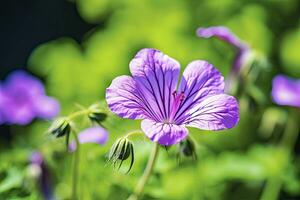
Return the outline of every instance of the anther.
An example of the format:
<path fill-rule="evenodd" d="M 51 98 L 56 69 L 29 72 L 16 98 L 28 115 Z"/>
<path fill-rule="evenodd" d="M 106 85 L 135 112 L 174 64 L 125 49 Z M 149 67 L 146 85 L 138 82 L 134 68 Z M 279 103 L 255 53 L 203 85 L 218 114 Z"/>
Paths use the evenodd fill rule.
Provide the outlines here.
<path fill-rule="evenodd" d="M 174 98 L 176 97 L 177 93 L 175 90 L 172 94 Z"/>
<path fill-rule="evenodd" d="M 180 101 L 183 101 L 185 97 L 184 92 L 181 92 L 180 97 Z"/>

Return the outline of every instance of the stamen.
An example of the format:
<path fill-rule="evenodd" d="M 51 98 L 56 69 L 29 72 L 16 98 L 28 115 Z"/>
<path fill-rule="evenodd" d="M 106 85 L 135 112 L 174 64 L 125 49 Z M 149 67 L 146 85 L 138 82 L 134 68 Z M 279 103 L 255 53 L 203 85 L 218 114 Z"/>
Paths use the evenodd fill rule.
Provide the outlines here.
<path fill-rule="evenodd" d="M 175 90 L 172 94 L 175 99 L 177 95 L 177 92 Z"/>
<path fill-rule="evenodd" d="M 180 101 L 183 101 L 185 98 L 184 92 L 181 92 L 179 96 L 180 96 Z"/>
<path fill-rule="evenodd" d="M 182 101 L 186 98 L 185 97 L 184 92 L 177 93 L 177 91 L 174 91 L 172 94 L 174 98 L 173 104 L 172 106 L 170 115 L 168 120 L 170 121 L 168 122 L 172 122 L 174 118 L 175 114 L 180 106 Z"/>

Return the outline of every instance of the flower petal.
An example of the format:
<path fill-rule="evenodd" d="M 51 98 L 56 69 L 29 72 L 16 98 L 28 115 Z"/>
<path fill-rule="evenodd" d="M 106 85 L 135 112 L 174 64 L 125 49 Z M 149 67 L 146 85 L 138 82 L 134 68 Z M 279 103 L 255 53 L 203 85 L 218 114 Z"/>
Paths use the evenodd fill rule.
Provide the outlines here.
<path fill-rule="evenodd" d="M 2 85 L 1 90 L 2 102 L 5 106 L 1 109 L 2 114 L 5 118 L 5 122 L 9 124 L 14 124 L 25 125 L 29 123 L 34 119 L 36 114 L 34 108 L 34 103 L 38 97 L 45 95 L 44 87 L 41 81 L 27 73 L 23 71 L 15 71 L 10 74 L 6 80 Z"/>
<path fill-rule="evenodd" d="M 23 98 L 28 98 L 33 97 L 37 95 L 44 95 L 45 93 L 44 87 L 41 81 L 39 80 L 35 77 L 25 72 L 25 71 L 18 70 L 13 72 L 12 72 L 7 78 L 4 84 L 3 83 L 3 88 L 4 92 L 10 95 L 18 95 L 22 94 Z"/>
<path fill-rule="evenodd" d="M 224 93 L 224 78 L 216 68 L 211 64 L 205 61 L 197 60 L 190 63 L 186 68 L 183 74 L 183 76 L 178 89 L 178 92 L 183 92 L 184 96 L 184 100 L 182 101 L 178 110 L 175 116 L 175 121 L 180 121 L 182 117 L 186 112 L 200 102 L 206 97 L 217 94 Z"/>
<path fill-rule="evenodd" d="M 159 123 L 151 120 L 143 120 L 141 124 L 141 127 L 143 131 L 146 135 L 148 137 L 153 141 L 165 146 L 172 145 L 178 143 L 184 139 L 185 139 L 188 134 L 188 130 L 182 125 L 170 124 Z"/>
<path fill-rule="evenodd" d="M 130 70 L 136 83 L 142 99 L 147 102 L 154 116 L 150 119 L 157 121 L 161 121 L 167 118 L 170 112 L 172 103 L 173 101 L 172 94 L 176 89 L 180 68 L 180 64 L 175 60 L 166 55 L 159 51 L 154 49 L 143 49 L 137 53 L 135 57 L 130 63 Z"/>
<path fill-rule="evenodd" d="M 245 48 L 246 45 L 240 41 L 241 40 L 226 27 L 222 26 L 211 26 L 213 27 L 203 28 L 198 28 L 197 31 L 197 36 L 205 38 L 216 37 L 234 46 L 239 49 L 241 49 Z"/>
<path fill-rule="evenodd" d="M 234 59 L 231 72 L 229 79 L 234 79 L 234 78 L 240 71 L 250 57 L 250 49 L 248 45 L 240 40 L 239 38 L 226 27 L 220 26 L 211 26 L 213 27 L 203 28 L 198 28 L 197 31 L 197 35 L 200 37 L 208 38 L 212 37 L 216 37 L 228 43 L 236 48 L 237 48 L 237 53 Z M 231 80 L 229 80 L 227 85 L 226 83 L 227 90 L 230 90 Z"/>
<path fill-rule="evenodd" d="M 60 106 L 57 100 L 51 97 L 45 96 L 39 96 L 41 97 L 37 97 L 37 99 L 34 103 L 34 108 L 37 116 L 43 119 L 51 119 L 55 117 L 59 114 L 60 108 Z"/>
<path fill-rule="evenodd" d="M 95 143 L 101 145 L 105 144 L 107 142 L 108 138 L 108 133 L 104 128 L 100 127 L 92 127 L 84 130 L 78 134 L 79 143 L 81 144 L 88 143 Z M 76 143 L 74 139 L 69 145 L 69 150 L 72 152 L 76 150 Z"/>
<path fill-rule="evenodd" d="M 4 99 L 5 98 L 4 93 L 0 82 L 0 125 L 4 123 L 5 123 L 6 119 L 5 121 L 5 115 L 4 110 L 5 106 Z"/>
<path fill-rule="evenodd" d="M 32 110 L 32 106 L 30 102 L 25 102 L 21 104 L 19 104 L 15 102 L 9 97 L 10 98 L 4 98 L 4 105 L 1 111 L 2 114 L 5 120 L 4 123 L 10 124 L 25 125 L 31 123 L 35 116 L 35 112 Z"/>
<path fill-rule="evenodd" d="M 131 77 L 127 76 L 119 76 L 113 80 L 111 84 L 106 90 L 106 100 L 112 112 L 117 113 L 120 117 L 124 118 L 135 119 L 144 119 L 145 117 L 145 110 L 143 102 L 141 101 L 137 90 L 135 81 Z"/>
<path fill-rule="evenodd" d="M 272 86 L 272 97 L 274 102 L 280 105 L 286 105 L 291 106 L 300 107 L 300 80 L 295 80 L 283 75 L 278 75 L 273 79 Z"/>
<path fill-rule="evenodd" d="M 193 108 L 186 114 L 185 119 L 182 123 L 188 125 L 186 126 L 194 127 L 206 130 L 217 130 L 228 129 L 234 127 L 238 123 L 239 119 L 239 114 L 238 103 L 234 97 L 224 94 L 219 94 L 207 98 L 198 104 Z"/>
<path fill-rule="evenodd" d="M 30 161 L 30 163 L 35 164 L 42 165 L 44 158 L 43 160 L 43 155 L 39 152 L 38 151 L 34 151 L 31 155 L 29 159 Z"/>

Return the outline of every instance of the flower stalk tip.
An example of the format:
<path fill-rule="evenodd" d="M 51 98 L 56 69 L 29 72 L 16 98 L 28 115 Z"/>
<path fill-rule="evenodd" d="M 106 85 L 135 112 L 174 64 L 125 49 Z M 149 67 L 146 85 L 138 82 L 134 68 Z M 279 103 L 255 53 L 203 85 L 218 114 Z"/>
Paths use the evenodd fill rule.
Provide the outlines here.
<path fill-rule="evenodd" d="M 107 118 L 107 114 L 105 112 L 100 106 L 99 104 L 95 104 L 91 105 L 88 109 L 89 110 L 88 114 L 88 118 L 89 118 L 91 122 L 94 122 L 100 125 L 101 125 L 102 122 Z"/>
<path fill-rule="evenodd" d="M 190 138 L 185 139 L 187 140 L 182 141 L 179 143 L 178 152 L 178 156 L 191 157 L 196 160 L 197 158 L 196 147 L 195 142 Z"/>
<path fill-rule="evenodd" d="M 68 118 L 64 117 L 59 117 L 61 118 L 56 119 L 52 124 L 49 129 L 49 132 L 54 135 L 54 136 L 58 138 L 66 135 L 68 136 L 70 134 L 71 130 L 71 126 L 69 121 Z"/>
<path fill-rule="evenodd" d="M 112 162 L 115 167 L 117 163 L 118 165 L 118 170 L 120 169 L 122 165 L 125 160 L 130 159 L 130 164 L 128 169 L 126 173 L 128 173 L 131 169 L 134 163 L 134 147 L 132 142 L 126 137 L 123 138 L 119 138 L 113 145 L 110 150 L 108 157 L 108 162 Z"/>

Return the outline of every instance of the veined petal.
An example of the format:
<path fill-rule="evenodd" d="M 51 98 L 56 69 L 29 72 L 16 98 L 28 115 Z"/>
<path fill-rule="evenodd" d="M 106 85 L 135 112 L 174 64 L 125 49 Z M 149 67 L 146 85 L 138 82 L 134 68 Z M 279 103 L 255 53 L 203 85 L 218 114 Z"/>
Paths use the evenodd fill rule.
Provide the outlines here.
<path fill-rule="evenodd" d="M 175 60 L 166 55 L 159 51 L 154 49 L 143 49 L 137 53 L 135 57 L 130 63 L 130 70 L 136 83 L 142 99 L 144 99 L 148 104 L 151 109 L 156 116 L 150 119 L 157 121 L 162 121 L 167 118 L 170 112 L 173 99 L 172 94 L 176 89 L 180 68 L 180 64 Z"/>
<path fill-rule="evenodd" d="M 111 84 L 106 90 L 106 100 L 111 111 L 123 118 L 136 119 L 144 119 L 146 115 L 145 114 L 145 109 L 142 101 L 141 101 L 137 90 L 135 81 L 131 77 L 127 76 L 119 76 L 113 80 Z"/>
<path fill-rule="evenodd" d="M 188 126 L 206 130 L 217 130 L 228 129 L 234 127 L 238 123 L 239 119 L 239 114 L 238 103 L 234 97 L 224 94 L 219 94 L 207 98 L 198 104 L 193 108 L 186 114 L 185 119 L 182 123 Z"/>
<path fill-rule="evenodd" d="M 141 128 L 146 135 L 148 137 L 153 141 L 165 146 L 172 145 L 178 143 L 184 139 L 185 139 L 188 134 L 188 130 L 182 125 L 170 124 L 161 123 L 145 119 L 147 120 L 143 120 L 141 124 Z"/>
<path fill-rule="evenodd" d="M 81 144 L 88 143 L 95 143 L 101 145 L 105 144 L 107 141 L 108 137 L 108 133 L 104 128 L 100 127 L 92 127 L 84 130 L 78 134 L 79 143 Z M 74 139 L 69 145 L 69 150 L 72 152 L 76 150 L 76 143 Z"/>
<path fill-rule="evenodd" d="M 286 105 L 291 106 L 300 107 L 300 80 L 295 80 L 283 75 L 278 75 L 273 79 L 272 86 L 272 97 L 274 102 L 280 105 Z"/>
<path fill-rule="evenodd" d="M 176 113 L 174 118 L 176 122 L 181 121 L 182 116 L 197 104 L 207 97 L 213 95 L 224 93 L 224 78 L 216 68 L 211 64 L 205 61 L 197 60 L 190 63 L 186 68 L 183 74 L 183 76 L 178 89 L 178 93 L 183 92 L 184 96 L 184 100 L 181 103 L 179 108 Z"/>
<path fill-rule="evenodd" d="M 239 49 L 245 48 L 246 45 L 240 41 L 241 40 L 226 27 L 222 26 L 211 26 L 213 27 L 203 28 L 198 28 L 197 31 L 197 36 L 205 38 L 216 37 L 234 46 Z"/>

